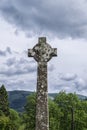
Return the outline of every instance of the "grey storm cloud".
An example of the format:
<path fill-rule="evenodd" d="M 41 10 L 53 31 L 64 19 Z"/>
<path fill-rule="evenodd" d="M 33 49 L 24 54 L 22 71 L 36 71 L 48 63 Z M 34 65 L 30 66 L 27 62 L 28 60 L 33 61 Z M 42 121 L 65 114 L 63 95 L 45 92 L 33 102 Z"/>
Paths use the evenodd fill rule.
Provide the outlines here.
<path fill-rule="evenodd" d="M 87 91 L 87 83 L 84 79 L 80 78 L 75 81 L 74 82 L 75 85 L 77 90 L 80 91 L 85 90 L 83 91 Z"/>
<path fill-rule="evenodd" d="M 77 77 L 77 75 L 75 74 L 68 73 L 64 74 L 60 74 L 59 77 L 61 80 L 68 81 L 72 81 L 76 79 Z"/>
<path fill-rule="evenodd" d="M 12 53 L 10 47 L 7 47 L 6 50 L 0 50 L 0 56 L 6 56 L 7 54 L 11 54 Z"/>
<path fill-rule="evenodd" d="M 26 80 L 18 78 L 19 79 L 10 78 L 10 80 L 8 80 L 8 78 L 4 80 L 2 78 L 0 81 L 0 87 L 3 83 L 7 89 L 8 90 L 10 91 L 15 90 L 26 90 L 31 91 L 35 90 L 36 84 L 35 86 L 36 82 L 34 79 L 33 81 L 28 79 Z"/>
<path fill-rule="evenodd" d="M 11 57 L 13 58 L 8 58 L 6 62 L 4 63 L 8 66 L 16 65 L 14 66 L 20 65 L 21 66 L 22 64 L 26 64 L 24 65 L 29 64 L 29 61 L 23 58 L 21 58 L 18 60 L 17 61 L 16 57 Z"/>
<path fill-rule="evenodd" d="M 0 53 L 4 56 L 6 56 L 6 59 L 1 64 L 0 77 L 1 75 L 8 76 L 22 75 L 30 73 L 34 73 L 36 70 L 35 61 L 34 63 L 33 61 L 31 65 L 31 60 L 30 61 L 27 57 L 27 59 L 23 57 L 24 53 L 24 52 L 20 54 L 21 53 L 18 53 L 12 52 L 10 48 L 8 46 L 5 51 L 0 51 L 3 53 Z M 10 54 L 11 52 L 11 56 L 7 55 L 9 56 L 5 55 L 8 53 Z"/>
<path fill-rule="evenodd" d="M 5 69 L 0 71 L 0 75 L 10 76 L 21 75 L 28 74 L 36 72 L 36 68 L 33 64 L 32 67 L 29 63 L 27 64 L 21 64 L 21 62 L 19 61 L 14 60 L 16 61 L 10 61 L 13 59 L 9 60 L 9 62 L 7 62 L 7 66 L 9 66 L 5 68 Z"/>
<path fill-rule="evenodd" d="M 59 89 L 60 91 L 63 90 L 70 92 L 72 91 L 73 92 L 77 92 L 77 93 L 82 91 L 86 92 L 87 90 L 87 81 L 83 78 L 82 78 L 75 74 L 71 73 L 67 73 L 65 74 L 59 74 L 59 77 L 60 83 L 58 82 L 55 86 L 55 90 Z"/>
<path fill-rule="evenodd" d="M 42 34 L 44 33 L 45 35 L 50 34 L 52 34 L 59 37 L 70 37 L 74 38 L 78 37 L 82 37 L 86 38 L 87 36 L 87 1 L 85 0 L 76 0 L 78 1 L 73 0 L 69 0 L 63 1 L 65 0 L 31 0 L 33 1 L 27 0 L 1 0 L 0 3 L 0 11 L 2 16 L 9 22 L 15 25 L 20 29 L 24 30 L 26 33 L 31 35 L 34 34 Z"/>
<path fill-rule="evenodd" d="M 52 89 L 56 92 L 63 91 L 61 90 L 68 92 L 74 92 L 78 93 L 81 92 L 85 93 L 87 90 L 87 81 L 83 78 L 74 73 L 59 73 L 58 76 L 57 82 L 54 82 L 54 84 L 52 80 L 53 85 L 52 86 L 53 86 Z M 51 84 L 49 85 L 51 86 Z"/>
<path fill-rule="evenodd" d="M 36 71 L 36 68 L 32 66 L 28 66 L 24 67 L 22 66 L 18 66 L 20 67 L 15 68 L 17 67 L 10 67 L 0 71 L 0 75 L 9 76 L 22 75 L 32 73 Z"/>
<path fill-rule="evenodd" d="M 0 56 L 6 56 L 6 52 L 1 50 L 0 51 Z"/>
<path fill-rule="evenodd" d="M 6 56 L 2 57 L 2 61 L 0 65 L 0 85 L 4 84 L 8 90 L 21 89 L 32 90 L 32 92 L 34 88 L 33 85 L 34 87 L 33 83 L 35 82 L 36 76 L 36 67 L 35 62 L 32 61 L 25 57 L 25 52 L 17 53 L 19 52 L 12 51 L 10 47 L 8 47 L 3 51 L 2 52 L 6 54 L 4 55 Z M 12 55 L 7 55 L 7 53 L 10 54 Z M 28 79 L 30 79 L 29 76 L 31 77 L 31 80 Z M 29 87 L 33 86 L 32 87 L 32 88 Z M 32 80 L 34 81 L 31 81 Z"/>
<path fill-rule="evenodd" d="M 14 64 L 16 60 L 16 58 L 15 57 L 7 59 L 6 63 L 4 63 L 8 66 L 10 66 L 14 65 Z"/>

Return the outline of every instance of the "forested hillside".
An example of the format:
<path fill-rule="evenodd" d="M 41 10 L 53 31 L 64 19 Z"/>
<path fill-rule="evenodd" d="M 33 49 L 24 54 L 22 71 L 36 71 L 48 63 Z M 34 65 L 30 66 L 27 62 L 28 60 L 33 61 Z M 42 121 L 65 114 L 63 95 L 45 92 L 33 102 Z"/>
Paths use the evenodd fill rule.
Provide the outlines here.
<path fill-rule="evenodd" d="M 18 111 L 19 112 L 23 112 L 24 111 L 24 107 L 26 102 L 27 95 L 28 97 L 29 95 L 34 93 L 35 92 L 25 91 L 20 91 L 17 90 L 13 91 L 8 91 L 8 95 L 9 99 L 10 107 Z M 56 95 L 59 95 L 56 93 L 49 93 L 48 96 L 49 94 L 49 98 L 54 99 Z M 82 95 L 76 95 L 80 98 L 79 99 L 83 100 L 87 99 L 87 97 Z"/>

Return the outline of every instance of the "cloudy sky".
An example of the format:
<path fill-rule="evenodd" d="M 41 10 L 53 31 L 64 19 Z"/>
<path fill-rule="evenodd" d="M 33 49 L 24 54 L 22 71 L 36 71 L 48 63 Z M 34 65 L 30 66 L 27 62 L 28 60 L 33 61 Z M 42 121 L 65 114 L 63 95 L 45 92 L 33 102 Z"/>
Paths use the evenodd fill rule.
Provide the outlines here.
<path fill-rule="evenodd" d="M 3 83 L 6 86 L 7 90 L 29 90 L 36 91 L 37 73 L 37 64 L 34 59 L 27 56 L 27 50 L 35 45 L 38 41 L 38 37 L 42 36 L 47 37 L 47 41 L 53 48 L 57 48 L 58 56 L 52 59 L 48 64 L 48 82 L 49 92 L 58 92 L 64 90 L 67 92 L 75 92 L 79 94 L 86 95 L 87 97 L 87 1 L 85 0 L 58 0 L 31 0 L 33 1 L 27 0 L 1 0 L 0 3 L 0 87 Z"/>

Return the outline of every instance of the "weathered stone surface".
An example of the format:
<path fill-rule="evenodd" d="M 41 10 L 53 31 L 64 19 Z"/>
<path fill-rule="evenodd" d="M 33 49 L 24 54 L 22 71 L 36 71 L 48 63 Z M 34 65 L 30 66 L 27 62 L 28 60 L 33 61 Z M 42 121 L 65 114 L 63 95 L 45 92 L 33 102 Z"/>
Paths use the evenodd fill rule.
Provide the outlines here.
<path fill-rule="evenodd" d="M 36 114 L 36 126 L 35 130 L 49 130 L 49 119 L 48 104 L 48 92 L 47 77 L 47 63 L 53 56 L 57 56 L 57 49 L 55 48 L 51 48 L 51 46 L 50 45 L 46 43 L 46 38 L 44 37 L 40 37 L 38 43 L 39 44 L 37 44 L 32 48 L 34 49 L 29 49 L 28 52 L 28 56 L 30 57 L 34 57 L 34 58 L 37 62 L 38 66 L 37 71 L 37 99 Z"/>

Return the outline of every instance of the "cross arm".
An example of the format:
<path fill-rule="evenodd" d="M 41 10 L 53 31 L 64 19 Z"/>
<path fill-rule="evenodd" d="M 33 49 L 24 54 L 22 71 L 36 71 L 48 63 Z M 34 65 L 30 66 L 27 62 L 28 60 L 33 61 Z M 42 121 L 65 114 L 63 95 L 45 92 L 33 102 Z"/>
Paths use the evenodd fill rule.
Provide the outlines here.
<path fill-rule="evenodd" d="M 28 49 L 28 57 L 34 57 L 35 53 L 33 49 Z"/>
<path fill-rule="evenodd" d="M 52 52 L 51 55 L 53 56 L 57 56 L 57 48 L 52 48 Z"/>

